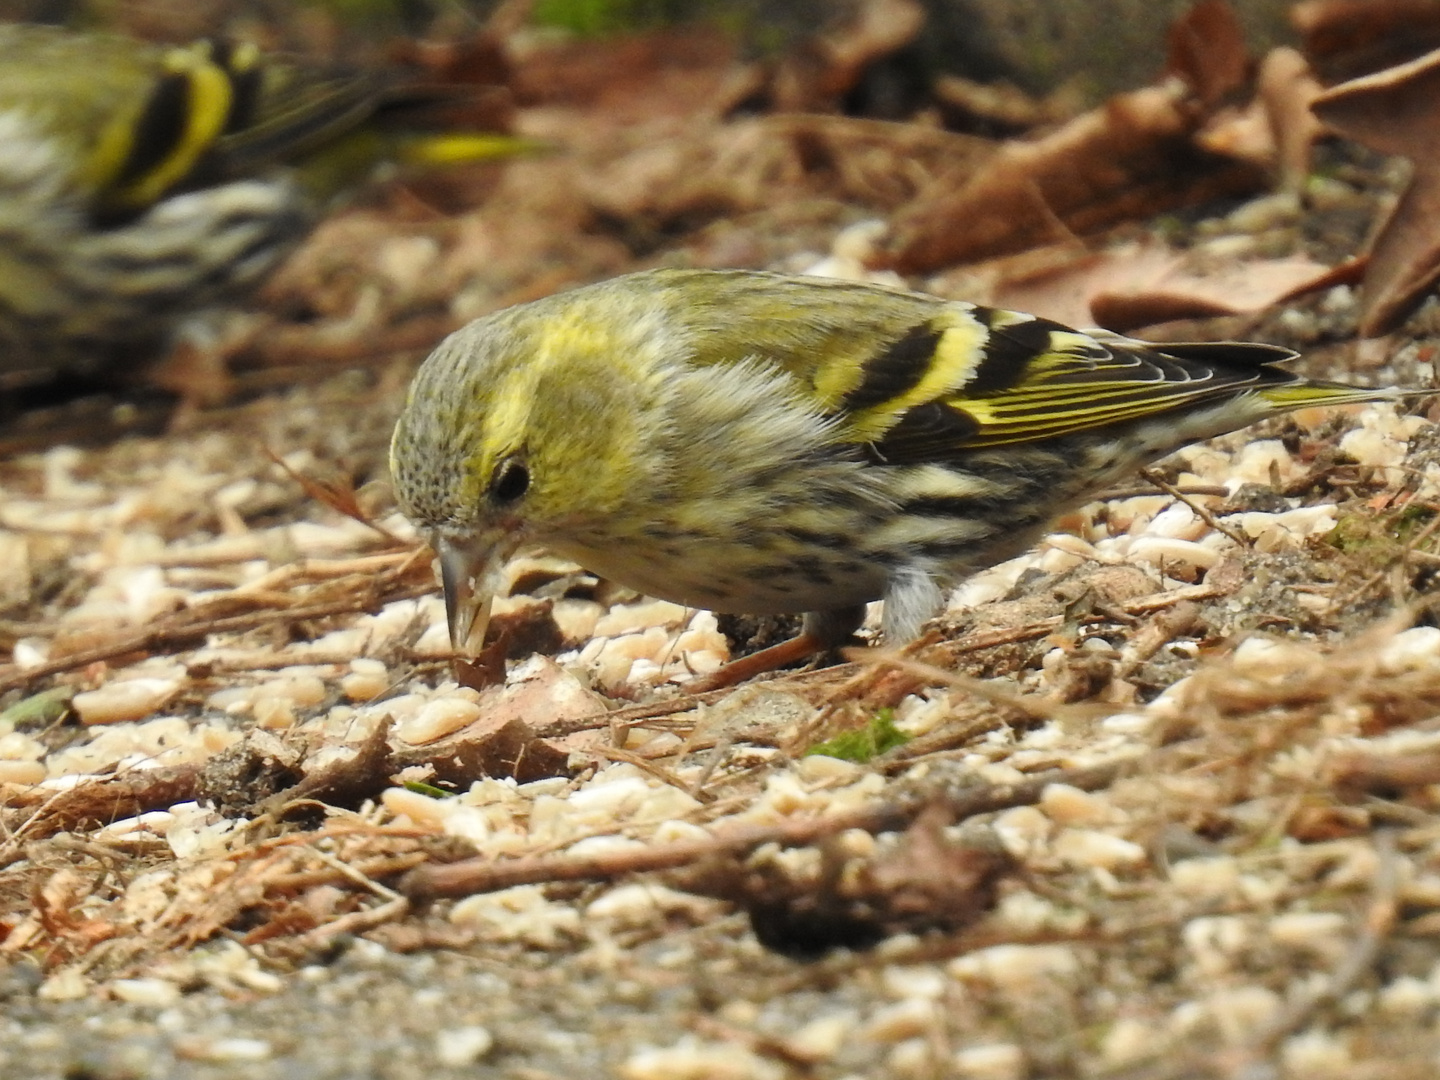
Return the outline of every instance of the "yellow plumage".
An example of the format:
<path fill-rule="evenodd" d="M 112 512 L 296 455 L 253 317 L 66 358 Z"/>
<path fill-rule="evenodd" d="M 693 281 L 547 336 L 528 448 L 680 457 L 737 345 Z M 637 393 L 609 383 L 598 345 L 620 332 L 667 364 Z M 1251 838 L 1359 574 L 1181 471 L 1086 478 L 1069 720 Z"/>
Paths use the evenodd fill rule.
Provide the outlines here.
<path fill-rule="evenodd" d="M 1085 334 L 1038 318 L 875 285 L 751 272 L 671 270 L 630 275 L 492 314 L 449 337 L 417 374 L 392 444 L 392 470 L 403 509 L 439 550 L 455 645 L 465 646 L 508 557 L 521 546 L 541 545 L 640 591 L 697 607 L 748 613 L 807 612 L 807 632 L 820 643 L 842 641 L 858 624 L 865 602 L 884 598 L 886 636 L 906 640 L 938 609 L 942 587 L 1028 548 L 1055 516 L 1138 466 L 1185 445 L 1293 408 L 1391 398 L 1395 392 L 1304 380 L 1274 365 L 1295 355 L 1281 347 L 1238 343 L 1151 345 L 1100 331 Z"/>
<path fill-rule="evenodd" d="M 403 73 L 316 67 L 263 55 L 252 46 L 210 41 L 172 47 L 26 24 L 0 24 L 0 389 L 75 373 L 113 372 L 154 357 L 185 315 L 244 296 L 303 238 L 331 197 L 385 160 L 480 160 L 534 148 L 507 136 L 470 133 L 380 136 L 376 115 L 392 107 L 405 111 Z"/>

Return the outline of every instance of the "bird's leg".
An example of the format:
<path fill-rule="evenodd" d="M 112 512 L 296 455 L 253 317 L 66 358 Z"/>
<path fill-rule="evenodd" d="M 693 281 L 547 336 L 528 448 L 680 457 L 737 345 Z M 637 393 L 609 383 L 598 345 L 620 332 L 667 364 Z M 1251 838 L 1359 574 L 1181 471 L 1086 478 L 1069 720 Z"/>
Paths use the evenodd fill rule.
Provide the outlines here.
<path fill-rule="evenodd" d="M 694 679 L 684 687 L 688 692 L 700 693 L 732 686 L 756 676 L 772 672 L 791 664 L 844 644 L 864 621 L 866 610 L 864 604 L 849 608 L 807 613 L 799 635 L 726 664 L 708 675 Z"/>

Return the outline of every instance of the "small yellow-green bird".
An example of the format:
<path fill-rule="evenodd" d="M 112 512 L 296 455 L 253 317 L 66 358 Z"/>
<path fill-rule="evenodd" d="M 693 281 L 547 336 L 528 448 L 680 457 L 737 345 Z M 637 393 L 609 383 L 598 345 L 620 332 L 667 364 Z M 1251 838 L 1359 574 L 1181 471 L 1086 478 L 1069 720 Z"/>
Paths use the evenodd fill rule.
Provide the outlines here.
<path fill-rule="evenodd" d="M 364 179 L 381 160 L 475 160 L 531 148 L 504 135 L 455 133 L 386 137 L 375 119 L 381 110 L 403 111 L 418 100 L 413 73 L 315 67 L 267 55 L 249 45 L 208 40 L 176 47 L 28 24 L 0 24 L 0 389 L 74 373 L 113 372 L 153 357 L 185 315 L 244 296 L 306 235 L 333 194 Z"/>
<path fill-rule="evenodd" d="M 656 270 L 624 276 L 490 314 L 449 336 L 419 369 L 394 434 L 390 462 L 399 504 L 438 552 L 452 643 L 463 651 L 483 628 L 506 561 L 520 547 L 540 545 L 620 584 L 689 606 L 736 613 L 806 613 L 804 647 L 838 644 L 858 628 L 867 602 L 884 599 L 883 633 L 894 644 L 909 640 L 939 610 L 945 586 L 1031 547 L 1054 518 L 1130 471 L 1179 447 L 1297 408 L 1396 398 L 1397 392 L 1306 380 L 1275 366 L 1296 355 L 1283 347 L 1245 343 L 1150 344 L 1102 331 L 1080 332 L 1037 317 L 872 284 L 748 271 Z"/>

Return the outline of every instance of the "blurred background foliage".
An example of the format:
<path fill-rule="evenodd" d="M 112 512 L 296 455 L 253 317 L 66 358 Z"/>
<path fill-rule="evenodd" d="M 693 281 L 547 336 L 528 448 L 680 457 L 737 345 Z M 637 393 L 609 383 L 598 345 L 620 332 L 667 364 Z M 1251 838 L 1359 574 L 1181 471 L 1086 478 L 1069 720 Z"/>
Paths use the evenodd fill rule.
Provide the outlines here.
<path fill-rule="evenodd" d="M 761 57 L 782 53 L 855 17 L 865 0 L 300 0 L 0 0 L 0 18 L 112 29 L 147 39 L 179 41 L 210 34 L 230 34 L 313 55 L 356 59 L 356 50 L 379 50 L 386 41 L 400 36 L 452 41 L 474 33 L 493 18 L 540 33 L 596 38 L 701 21 L 739 39 L 748 54 Z M 922 0 L 927 15 L 923 32 L 889 66 L 906 68 L 916 77 L 952 72 L 978 81 L 1007 80 L 1031 93 L 1045 93 L 1062 86 L 1077 88 L 1089 99 L 1152 80 L 1166 28 L 1191 0 L 1095 0 L 1082 4 L 1057 4 L 1050 0 Z M 1291 0 L 1235 0 L 1252 46 L 1259 50 L 1291 37 L 1285 21 Z"/>

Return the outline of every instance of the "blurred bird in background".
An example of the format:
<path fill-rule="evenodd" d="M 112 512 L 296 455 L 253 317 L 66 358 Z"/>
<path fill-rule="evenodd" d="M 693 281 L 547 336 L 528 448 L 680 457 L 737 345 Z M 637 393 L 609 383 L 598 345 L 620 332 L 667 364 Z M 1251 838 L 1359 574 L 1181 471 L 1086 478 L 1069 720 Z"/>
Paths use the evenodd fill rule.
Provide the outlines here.
<path fill-rule="evenodd" d="M 457 93 L 402 67 L 344 66 L 299 61 L 238 40 L 203 39 L 183 44 L 155 44 L 121 36 L 20 23 L 0 25 L 0 391 L 85 380 L 121 381 L 164 353 L 183 321 L 199 312 L 241 301 L 303 239 L 338 195 L 364 183 L 383 164 L 441 165 L 510 156 L 532 148 L 523 140 L 494 132 L 456 131 L 432 126 Z"/>

